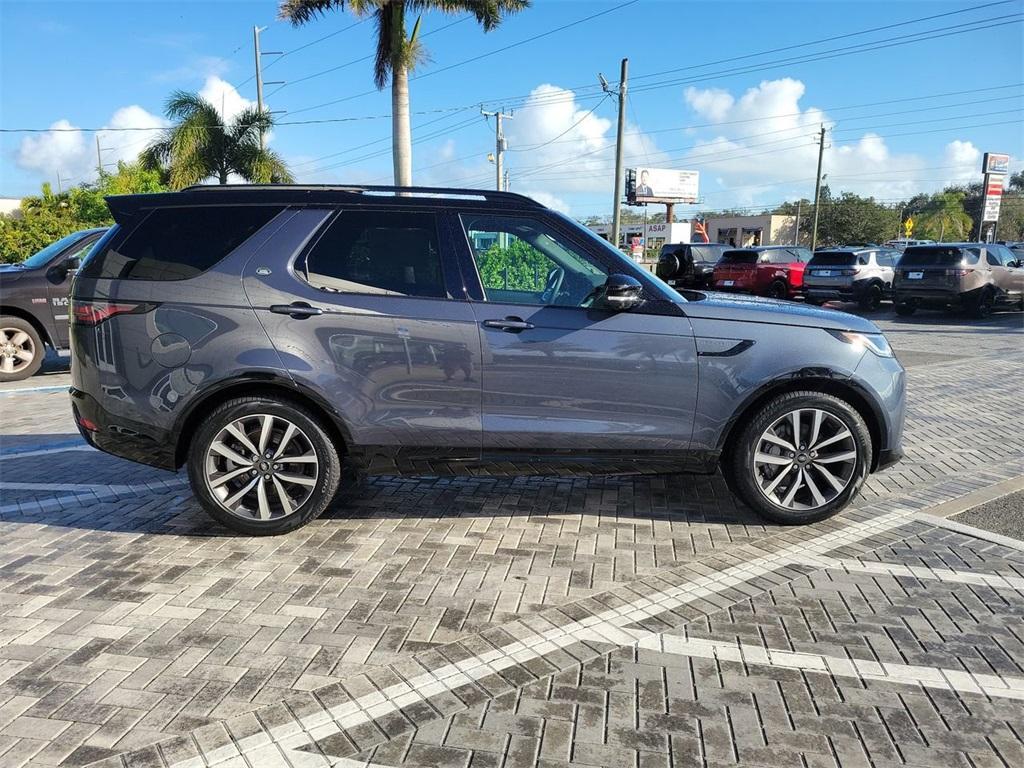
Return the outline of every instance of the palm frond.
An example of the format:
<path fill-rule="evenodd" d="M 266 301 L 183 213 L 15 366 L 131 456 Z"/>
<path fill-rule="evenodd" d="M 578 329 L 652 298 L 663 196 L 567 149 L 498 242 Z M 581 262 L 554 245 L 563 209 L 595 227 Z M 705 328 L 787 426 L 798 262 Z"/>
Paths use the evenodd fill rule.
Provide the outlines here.
<path fill-rule="evenodd" d="M 386 86 L 394 59 L 396 40 L 394 29 L 394 10 L 390 8 L 380 8 L 373 14 L 377 29 L 377 41 L 374 64 L 374 84 L 380 90 Z"/>
<path fill-rule="evenodd" d="M 289 21 L 294 26 L 300 26 L 334 9 L 343 10 L 346 4 L 345 0 L 284 0 L 279 4 L 278 18 Z"/>
<path fill-rule="evenodd" d="M 530 0 L 406 0 L 407 7 L 411 10 L 419 12 L 430 11 L 440 11 L 448 14 L 471 13 L 486 33 L 499 25 L 504 17 L 521 11 L 530 6 Z"/>

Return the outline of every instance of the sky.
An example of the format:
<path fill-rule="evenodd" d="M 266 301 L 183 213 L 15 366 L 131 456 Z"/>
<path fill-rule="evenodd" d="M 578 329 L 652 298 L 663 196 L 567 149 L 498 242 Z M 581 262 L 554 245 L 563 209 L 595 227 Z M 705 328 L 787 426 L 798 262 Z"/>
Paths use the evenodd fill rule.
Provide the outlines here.
<path fill-rule="evenodd" d="M 729 207 L 754 209 L 813 195 L 819 125 L 827 127 L 824 170 L 829 188 L 894 200 L 951 183 L 980 180 L 983 151 L 1011 153 L 1013 171 L 1024 165 L 1024 2 L 864 2 L 739 2 L 533 0 L 532 6 L 486 34 L 470 16 L 424 15 L 419 33 L 428 54 L 411 79 L 414 184 L 494 188 L 494 121 L 480 111 L 504 109 L 510 187 L 579 218 L 611 212 L 617 100 L 600 89 L 599 72 L 615 88 L 622 58 L 630 59 L 624 147 L 626 165 L 699 171 L 701 200 L 676 215 Z M 278 121 L 268 142 L 302 183 L 391 183 L 390 91 L 377 92 L 372 81 L 373 23 L 336 10 L 299 29 L 277 19 L 277 3 L 228 1 L 30 2 L 0 0 L 0 129 L 44 129 L 35 133 L 0 132 L 0 198 L 35 194 L 44 181 L 66 185 L 96 180 L 97 136 L 104 165 L 132 159 L 166 124 L 162 107 L 173 90 L 198 91 L 229 117 L 256 100 L 251 28 L 261 25 L 266 104 Z"/>

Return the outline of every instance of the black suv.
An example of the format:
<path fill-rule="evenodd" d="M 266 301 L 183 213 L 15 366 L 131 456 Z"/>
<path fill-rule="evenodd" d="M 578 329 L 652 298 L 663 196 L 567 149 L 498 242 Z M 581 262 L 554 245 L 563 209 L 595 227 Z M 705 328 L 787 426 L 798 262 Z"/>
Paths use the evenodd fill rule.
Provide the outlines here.
<path fill-rule="evenodd" d="M 30 377 L 38 371 L 44 359 L 47 346 L 59 351 L 67 350 L 69 335 L 69 317 L 68 310 L 70 281 L 85 255 L 107 230 L 103 227 L 79 231 L 62 238 L 20 263 L 0 265 L 0 381 L 16 381 Z"/>
<path fill-rule="evenodd" d="M 720 244 L 695 244 L 680 243 L 676 244 L 666 244 L 662 246 L 656 269 L 657 276 L 675 288 L 704 289 L 712 287 L 714 266 L 729 246 Z"/>

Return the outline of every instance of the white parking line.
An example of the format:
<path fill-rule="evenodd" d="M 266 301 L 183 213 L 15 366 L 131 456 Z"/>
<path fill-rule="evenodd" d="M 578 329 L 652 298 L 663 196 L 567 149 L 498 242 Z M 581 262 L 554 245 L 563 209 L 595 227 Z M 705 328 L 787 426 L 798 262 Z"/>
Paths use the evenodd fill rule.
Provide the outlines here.
<path fill-rule="evenodd" d="M 657 634 L 638 642 L 638 647 L 670 654 L 744 663 L 750 665 L 782 667 L 868 681 L 878 681 L 905 684 L 968 693 L 983 694 L 993 698 L 1008 698 L 1024 700 L 1024 678 L 1003 676 L 995 674 L 973 674 L 965 670 L 960 670 L 883 662 L 773 649 L 764 646 Z"/>
<path fill-rule="evenodd" d="M 8 453 L 0 455 L 0 460 L 17 459 L 47 455 L 58 453 L 80 451 L 95 451 L 96 449 L 87 444 L 74 444 L 66 446 L 35 450 Z"/>
<path fill-rule="evenodd" d="M 851 573 L 898 576 L 962 583 L 997 588 L 1007 588 L 1024 592 L 1024 578 L 1020 577 L 995 574 L 971 573 L 953 570 L 910 565 L 848 559 L 837 559 L 813 556 L 799 557 L 800 562 L 821 568 L 839 569 Z"/>
<path fill-rule="evenodd" d="M 298 748 L 425 700 L 439 693 L 450 691 L 513 666 L 580 642 L 595 642 L 617 646 L 634 646 L 642 641 L 651 642 L 661 634 L 633 627 L 636 622 L 709 597 L 794 562 L 803 554 L 820 554 L 892 529 L 911 521 L 907 512 L 897 511 L 868 521 L 851 523 L 839 529 L 790 546 L 772 554 L 766 555 L 636 600 L 623 606 L 557 627 L 461 661 L 428 671 L 402 682 L 300 719 L 303 732 L 296 732 L 293 725 L 269 730 L 270 739 L 281 746 L 290 761 L 292 755 L 310 765 L 318 764 L 308 758 L 310 754 Z M 236 759 L 235 754 L 205 758 L 210 766 Z M 184 768 L 185 762 L 171 768 Z"/>

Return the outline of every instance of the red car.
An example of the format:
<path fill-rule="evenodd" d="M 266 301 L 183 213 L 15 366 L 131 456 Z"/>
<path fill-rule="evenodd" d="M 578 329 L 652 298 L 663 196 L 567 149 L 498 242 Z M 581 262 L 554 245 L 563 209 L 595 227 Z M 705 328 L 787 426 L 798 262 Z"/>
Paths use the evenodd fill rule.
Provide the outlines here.
<path fill-rule="evenodd" d="M 810 250 L 796 246 L 758 246 L 725 251 L 714 268 L 714 289 L 721 291 L 738 291 L 781 299 L 794 298 L 802 293 L 804 269 L 813 256 Z"/>

